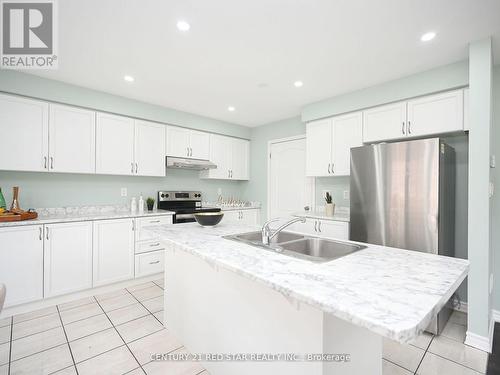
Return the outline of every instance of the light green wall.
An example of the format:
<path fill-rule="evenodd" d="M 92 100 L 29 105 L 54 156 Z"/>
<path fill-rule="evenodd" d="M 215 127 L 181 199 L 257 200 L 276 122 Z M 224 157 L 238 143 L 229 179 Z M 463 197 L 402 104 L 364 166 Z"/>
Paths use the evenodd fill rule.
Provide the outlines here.
<path fill-rule="evenodd" d="M 491 201 L 491 211 L 492 215 L 491 220 L 491 242 L 493 254 L 494 274 L 493 309 L 500 311 L 500 184 L 500 154 L 500 64 L 494 68 L 493 83 L 493 115 L 492 144 L 492 153 L 496 155 L 497 163 L 497 167 L 491 170 L 491 177 L 495 184 L 495 192 Z"/>
<path fill-rule="evenodd" d="M 316 119 L 327 117 L 366 108 L 432 93 L 467 86 L 468 84 L 468 61 L 463 61 L 437 68 L 413 75 L 356 91 L 337 96 L 305 106 L 302 110 L 302 121 L 307 122 Z"/>
<path fill-rule="evenodd" d="M 245 127 L 164 107 L 106 93 L 86 88 L 15 71 L 9 70 L 0 70 L 0 91 L 78 106 L 155 121 L 206 131 L 229 135 L 244 138 L 250 138 L 250 129 Z"/>
<path fill-rule="evenodd" d="M 22 207 L 56 207 L 68 205 L 101 204 L 115 204 L 128 202 L 132 196 L 141 194 L 155 196 L 157 190 L 172 189 L 194 189 L 204 191 L 206 199 L 213 200 L 217 198 L 217 189 L 221 188 L 224 196 L 240 197 L 245 182 L 209 180 L 199 180 L 198 172 L 181 170 L 167 170 L 167 177 L 160 178 L 69 174 L 0 171 L 0 186 L 9 202 L 12 186 L 20 186 Z M 105 111 L 207 131 L 250 139 L 250 129 L 216 120 L 170 109 L 73 85 L 13 71 L 0 70 L 0 91 Z M 128 187 L 128 197 L 123 199 L 120 195 L 120 187 Z M 3 141 L 8 141 L 8 134 L 3 134 Z"/>

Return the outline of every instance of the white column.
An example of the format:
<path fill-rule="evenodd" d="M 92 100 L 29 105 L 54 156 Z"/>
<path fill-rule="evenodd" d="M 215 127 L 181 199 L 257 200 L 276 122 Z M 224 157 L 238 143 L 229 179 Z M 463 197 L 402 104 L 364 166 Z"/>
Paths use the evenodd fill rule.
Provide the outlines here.
<path fill-rule="evenodd" d="M 471 264 L 468 279 L 468 328 L 466 340 L 466 344 L 485 350 L 491 351 L 490 332 L 490 314 L 491 306 L 490 279 L 492 272 L 492 258 L 490 242 L 490 201 L 489 194 L 490 172 L 489 160 L 490 156 L 490 138 L 492 118 L 492 50 L 491 37 L 470 44 L 469 49 L 469 118 L 470 122 L 469 143 L 469 168 L 468 235 L 468 257 Z"/>

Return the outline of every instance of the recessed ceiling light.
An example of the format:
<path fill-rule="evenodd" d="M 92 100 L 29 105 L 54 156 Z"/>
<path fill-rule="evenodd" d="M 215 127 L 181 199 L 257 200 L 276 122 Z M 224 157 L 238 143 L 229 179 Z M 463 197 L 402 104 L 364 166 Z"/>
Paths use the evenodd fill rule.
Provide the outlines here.
<path fill-rule="evenodd" d="M 190 24 L 185 21 L 182 20 L 177 22 L 177 26 L 178 30 L 183 31 L 188 31 L 190 28 Z"/>
<path fill-rule="evenodd" d="M 231 112 L 235 111 L 235 107 L 232 106 L 228 106 L 227 110 Z"/>
<path fill-rule="evenodd" d="M 301 87 L 303 86 L 303 82 L 301 81 L 295 81 L 294 84 L 295 87 Z"/>
<path fill-rule="evenodd" d="M 133 77 L 129 75 L 125 75 L 123 78 L 125 81 L 130 82 L 134 82 L 134 77 Z"/>
<path fill-rule="evenodd" d="M 424 34 L 420 38 L 422 42 L 426 42 L 430 41 L 435 38 L 436 34 L 435 32 L 428 32 Z"/>

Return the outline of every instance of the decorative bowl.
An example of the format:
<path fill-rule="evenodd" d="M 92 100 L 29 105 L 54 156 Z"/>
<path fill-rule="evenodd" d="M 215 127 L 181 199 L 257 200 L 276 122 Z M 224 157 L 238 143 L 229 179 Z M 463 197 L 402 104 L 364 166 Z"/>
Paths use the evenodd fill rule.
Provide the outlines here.
<path fill-rule="evenodd" d="M 205 226 L 214 226 L 218 224 L 222 219 L 225 213 L 221 212 L 203 212 L 201 213 L 195 213 L 194 216 L 196 220 L 200 225 Z"/>

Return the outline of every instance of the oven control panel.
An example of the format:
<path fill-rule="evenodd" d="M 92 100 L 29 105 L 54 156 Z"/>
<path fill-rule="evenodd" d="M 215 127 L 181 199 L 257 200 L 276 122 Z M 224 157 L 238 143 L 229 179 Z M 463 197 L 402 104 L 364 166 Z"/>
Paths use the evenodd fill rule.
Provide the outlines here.
<path fill-rule="evenodd" d="M 158 201 L 200 201 L 201 203 L 202 197 L 201 192 L 197 191 L 158 191 Z"/>

